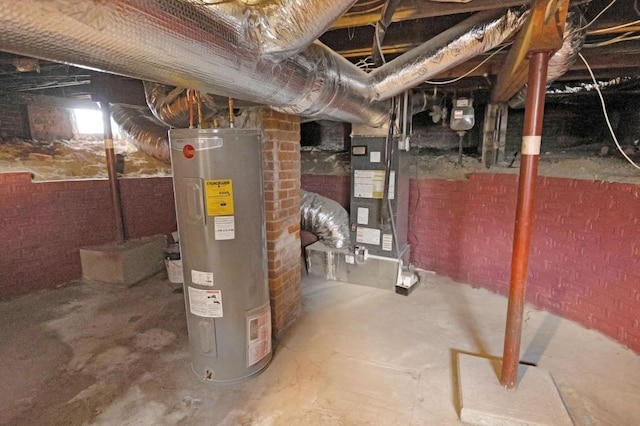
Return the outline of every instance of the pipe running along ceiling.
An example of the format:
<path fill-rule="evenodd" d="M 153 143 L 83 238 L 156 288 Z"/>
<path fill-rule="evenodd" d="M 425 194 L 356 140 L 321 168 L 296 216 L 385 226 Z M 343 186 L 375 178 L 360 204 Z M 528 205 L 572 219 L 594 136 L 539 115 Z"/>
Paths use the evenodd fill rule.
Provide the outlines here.
<path fill-rule="evenodd" d="M 319 42 L 312 42 L 352 5 L 354 1 L 306 0 L 281 0 L 253 5 L 236 1 L 216 4 L 204 0 L 110 1 L 78 0 L 24 0 L 18 1 L 0 0 L 0 50 L 94 69 L 174 86 L 194 88 L 201 91 L 271 106 L 281 111 L 317 119 L 329 119 L 379 126 L 389 119 L 389 104 L 386 100 L 457 64 L 499 45 L 512 36 L 523 24 L 525 12 L 520 8 L 500 12 L 490 11 L 478 13 L 429 41 L 368 74 Z"/>

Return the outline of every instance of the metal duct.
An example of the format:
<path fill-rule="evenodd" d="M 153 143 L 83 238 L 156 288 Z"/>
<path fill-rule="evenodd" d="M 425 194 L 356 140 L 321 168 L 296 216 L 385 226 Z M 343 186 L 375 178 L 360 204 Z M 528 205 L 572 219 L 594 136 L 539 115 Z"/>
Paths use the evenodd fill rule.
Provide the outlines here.
<path fill-rule="evenodd" d="M 147 154 L 170 165 L 170 154 L 168 140 L 168 132 L 169 128 L 153 117 L 148 108 L 118 104 L 114 104 L 112 107 L 112 118 L 124 134 L 126 139 L 139 149 Z"/>
<path fill-rule="evenodd" d="M 255 38 L 255 32 L 247 31 L 250 14 L 243 14 L 247 7 L 234 3 L 207 5 L 197 0 L 133 0 L 119 2 L 84 0 L 20 1 L 0 0 L 0 50 L 61 62 L 65 62 L 132 77 L 182 87 L 189 87 L 208 93 L 269 105 L 282 111 L 318 119 L 328 119 L 379 126 L 387 122 L 389 115 L 389 103 L 375 101 L 392 96 L 505 40 L 519 28 L 521 13 L 511 10 L 504 16 L 485 25 L 477 24 L 466 37 L 460 27 L 451 45 L 440 49 L 431 56 L 426 56 L 426 48 L 418 48 L 417 52 L 390 62 L 370 76 L 319 42 L 315 42 L 300 53 L 287 59 L 276 61 L 261 55 L 261 46 Z M 319 10 L 304 9 L 315 19 L 323 15 Z M 426 42 L 426 46 L 442 45 L 445 37 L 438 36 L 438 43 Z M 479 13 L 478 21 L 486 17 L 487 13 Z"/>
<path fill-rule="evenodd" d="M 517 32 L 523 24 L 526 16 L 524 8 L 508 9 L 507 12 L 491 10 L 477 13 L 453 27 L 370 73 L 375 94 L 373 99 L 380 100 L 387 99 L 397 95 L 452 67 L 462 63 L 501 44 Z"/>
<path fill-rule="evenodd" d="M 318 237 L 326 246 L 333 248 L 341 248 L 348 247 L 350 243 L 349 220 L 349 216 L 346 210 L 339 203 L 315 193 L 301 190 L 301 204 L 300 208 L 301 218 L 301 229 L 312 233 Z"/>
<path fill-rule="evenodd" d="M 584 18 L 580 8 L 574 7 L 569 12 L 567 18 L 563 35 L 563 43 L 559 50 L 554 53 L 549 59 L 547 75 L 547 86 L 552 83 L 567 72 L 575 62 L 577 56 L 581 49 L 586 37 L 586 29 L 584 29 Z M 508 101 L 509 107 L 516 109 L 521 109 L 525 107 L 527 91 L 526 85 Z"/>
<path fill-rule="evenodd" d="M 260 45 L 262 54 L 267 58 L 281 60 L 299 53 L 325 32 L 328 28 L 354 4 L 357 0 L 275 0 L 261 2 L 260 7 L 251 7 L 247 9 L 244 30 L 252 33 L 250 37 L 256 39 Z M 240 0 L 248 4 L 250 0 Z"/>
<path fill-rule="evenodd" d="M 147 103 L 151 111 L 156 118 L 168 126 L 175 128 L 186 128 L 189 124 L 189 103 L 187 95 L 187 89 L 183 88 L 145 81 L 144 86 L 145 95 Z M 228 98 L 204 93 L 200 93 L 202 105 L 203 114 L 205 121 L 209 122 L 218 114 L 228 109 Z M 256 107 L 258 104 L 244 101 L 237 101 L 233 104 L 238 108 Z"/>

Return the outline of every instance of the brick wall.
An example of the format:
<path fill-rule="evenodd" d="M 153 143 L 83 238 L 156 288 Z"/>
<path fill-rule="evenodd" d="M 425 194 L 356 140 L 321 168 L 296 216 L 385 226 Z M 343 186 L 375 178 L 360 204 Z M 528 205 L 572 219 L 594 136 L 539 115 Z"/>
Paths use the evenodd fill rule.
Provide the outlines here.
<path fill-rule="evenodd" d="M 312 192 L 318 193 L 337 202 L 341 205 L 348 211 L 350 210 L 350 177 L 342 175 L 314 175 L 306 174 L 301 176 L 301 185 L 304 190 Z"/>
<path fill-rule="evenodd" d="M 69 139 L 73 138 L 74 128 L 74 121 L 72 117 L 72 112 L 70 109 L 36 105 L 31 104 L 27 106 L 29 123 L 32 137 L 39 140 Z"/>
<path fill-rule="evenodd" d="M 12 138 L 10 137 L 26 138 L 30 138 L 28 123 L 26 113 L 26 108 L 22 105 L 0 103 L 0 138 Z"/>
<path fill-rule="evenodd" d="M 527 292 L 527 300 L 537 306 L 599 331 L 640 352 L 640 185 L 539 177 Z M 504 174 L 483 174 L 471 174 L 468 181 L 411 180 L 409 240 L 412 246 L 412 262 L 423 268 L 506 295 L 508 291 L 517 188 L 517 176 Z M 305 175 L 302 180 L 304 188 L 332 197 L 334 188 L 325 176 Z"/>
<path fill-rule="evenodd" d="M 294 322 L 301 310 L 300 240 L 300 125 L 298 117 L 266 110 L 263 119 L 266 137 L 263 144 L 263 171 L 265 195 L 265 203 L 270 297 L 272 309 L 274 336 L 279 337 L 286 328 Z"/>
<path fill-rule="evenodd" d="M 81 277 L 79 247 L 105 243 L 114 240 L 111 204 L 107 180 L 86 180 L 32 183 L 29 173 L 0 173 L 0 240 L 5 242 L 0 262 L 0 299 L 58 286 Z M 158 234 L 168 234 L 176 228 L 171 178 L 150 178 L 146 179 L 121 179 L 123 208 L 128 235 L 133 238 Z"/>

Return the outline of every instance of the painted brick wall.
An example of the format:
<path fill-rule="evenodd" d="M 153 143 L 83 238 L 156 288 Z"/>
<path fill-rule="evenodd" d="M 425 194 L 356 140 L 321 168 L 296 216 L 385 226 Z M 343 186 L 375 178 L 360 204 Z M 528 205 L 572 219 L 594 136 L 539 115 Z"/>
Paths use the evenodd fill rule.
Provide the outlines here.
<path fill-rule="evenodd" d="M 86 180 L 32 183 L 30 173 L 0 173 L 0 240 L 5 242 L 2 256 L 0 256 L 0 299 L 58 286 L 82 276 L 78 248 L 113 241 L 112 212 L 107 180 Z M 120 179 L 126 228 L 130 237 L 140 237 L 158 234 L 168 234 L 175 229 L 175 213 L 171 178 L 151 178 L 147 179 Z"/>
<path fill-rule="evenodd" d="M 24 138 L 29 138 L 29 133 L 28 122 L 26 114 L 26 108 L 21 105 L 0 103 L 0 138 L 9 138 L 13 137 Z"/>
<path fill-rule="evenodd" d="M 263 118 L 266 136 L 263 146 L 263 172 L 265 195 L 265 206 L 270 294 L 274 335 L 279 338 L 285 329 L 294 322 L 301 310 L 300 240 L 300 123 L 298 117 L 267 110 Z"/>
<path fill-rule="evenodd" d="M 306 174 L 301 176 L 301 185 L 304 190 L 317 193 L 338 202 L 341 205 L 348 211 L 350 210 L 350 177 L 341 175 L 314 175 Z"/>
<path fill-rule="evenodd" d="M 640 352 L 640 185 L 539 177 L 538 190 L 527 291 L 527 300 L 537 306 L 599 331 Z M 504 174 L 472 174 L 468 181 L 428 180 L 412 180 L 410 190 L 410 217 L 409 240 L 412 246 L 412 262 L 423 268 L 506 295 L 508 288 L 517 188 L 517 176 Z M 325 176 L 304 175 L 303 187 L 331 198 L 334 190 Z"/>

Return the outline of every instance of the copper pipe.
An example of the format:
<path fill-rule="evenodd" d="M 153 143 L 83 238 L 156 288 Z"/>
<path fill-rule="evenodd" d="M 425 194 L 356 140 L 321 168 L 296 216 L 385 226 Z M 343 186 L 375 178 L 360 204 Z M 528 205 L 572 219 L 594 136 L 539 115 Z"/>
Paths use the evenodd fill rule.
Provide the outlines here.
<path fill-rule="evenodd" d="M 229 97 L 228 101 L 229 109 L 229 126 L 230 128 L 234 128 L 235 127 L 234 118 L 234 102 L 233 98 Z"/>
<path fill-rule="evenodd" d="M 528 87 L 525 110 L 518 194 L 512 257 L 510 286 L 501 377 L 500 381 L 501 385 L 508 389 L 512 389 L 516 386 L 519 362 L 523 314 L 526 290 L 526 283 L 534 208 L 536 183 L 544 109 L 546 81 L 549 57 L 549 52 L 533 52 L 529 64 Z"/>
<path fill-rule="evenodd" d="M 198 128 L 203 128 L 204 123 L 203 112 L 203 106 L 201 97 L 201 93 L 198 90 L 196 93 L 197 108 L 198 118 Z"/>
<path fill-rule="evenodd" d="M 111 111 L 109 103 L 105 101 L 101 103 L 101 109 L 103 116 L 104 138 L 107 163 L 108 178 L 114 214 L 114 218 L 116 227 L 116 242 L 120 244 L 124 243 L 126 237 L 125 233 L 122 209 L 119 184 L 116 169 L 116 158 L 114 148 L 111 125 Z"/>
<path fill-rule="evenodd" d="M 189 117 L 189 128 L 194 128 L 194 90 L 189 88 L 188 93 Z"/>

